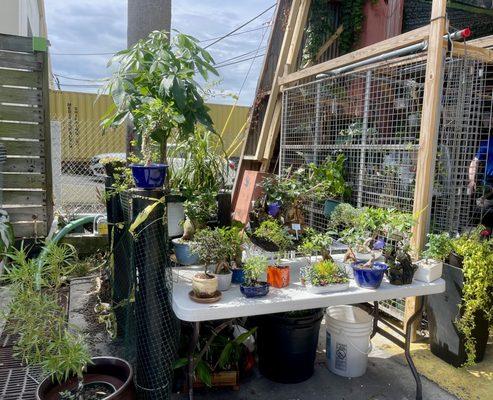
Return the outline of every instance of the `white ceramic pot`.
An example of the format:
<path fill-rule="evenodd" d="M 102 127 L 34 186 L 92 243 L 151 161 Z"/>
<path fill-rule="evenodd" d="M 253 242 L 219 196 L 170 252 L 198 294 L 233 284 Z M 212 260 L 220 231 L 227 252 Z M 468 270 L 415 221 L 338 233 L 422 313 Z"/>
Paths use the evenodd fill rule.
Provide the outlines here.
<path fill-rule="evenodd" d="M 214 293 L 218 290 L 218 280 L 216 276 L 210 275 L 206 278 L 204 277 L 204 273 L 200 273 L 195 275 L 192 279 L 192 288 L 196 296 L 205 298 L 209 297 L 213 297 Z"/>
<path fill-rule="evenodd" d="M 432 282 L 442 277 L 443 262 L 430 259 L 423 259 L 416 262 L 416 264 L 418 267 L 414 275 L 414 279 L 424 282 Z"/>
<path fill-rule="evenodd" d="M 218 290 L 221 291 L 226 291 L 231 287 L 232 279 L 232 272 L 228 270 L 228 273 L 217 274 L 213 275 L 217 278 L 218 282 Z"/>
<path fill-rule="evenodd" d="M 348 289 L 349 287 L 349 282 L 345 283 L 339 284 L 331 284 L 324 286 L 319 286 L 307 285 L 307 290 L 312 293 L 319 294 L 334 292 L 344 291 Z"/>

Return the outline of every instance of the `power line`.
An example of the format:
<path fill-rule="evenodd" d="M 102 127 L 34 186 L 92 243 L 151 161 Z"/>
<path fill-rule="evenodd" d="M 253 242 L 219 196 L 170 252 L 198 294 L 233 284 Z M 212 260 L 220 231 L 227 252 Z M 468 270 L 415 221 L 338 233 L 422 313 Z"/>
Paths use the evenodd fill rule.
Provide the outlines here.
<path fill-rule="evenodd" d="M 219 65 L 214 68 L 221 68 L 237 64 L 250 60 L 259 58 L 265 56 L 265 52 L 264 54 L 262 54 L 251 57 L 233 62 L 220 65 Z"/>
<path fill-rule="evenodd" d="M 243 28 L 245 26 L 249 24 L 266 13 L 270 10 L 275 7 L 277 3 L 276 3 L 266 9 L 259 14 L 228 33 L 215 40 L 215 41 L 208 45 L 203 48 L 206 49 L 214 45 L 220 41 L 224 39 Z"/>
<path fill-rule="evenodd" d="M 267 23 L 252 29 L 234 33 L 228 35 L 228 34 L 207 39 L 199 40 L 199 43 L 203 43 L 225 38 L 225 37 L 230 36 L 236 36 L 257 31 L 268 28 L 272 22 L 267 20 Z M 50 52 L 50 55 L 63 56 L 92 56 L 109 55 L 113 55 L 119 50 L 112 52 L 90 53 L 64 53 Z"/>
<path fill-rule="evenodd" d="M 77 81 L 88 82 L 101 82 L 108 79 L 108 78 L 93 79 L 85 78 L 87 79 L 82 78 L 78 78 L 62 75 L 57 73 L 53 73 L 53 75 L 54 75 L 61 78 Z"/>

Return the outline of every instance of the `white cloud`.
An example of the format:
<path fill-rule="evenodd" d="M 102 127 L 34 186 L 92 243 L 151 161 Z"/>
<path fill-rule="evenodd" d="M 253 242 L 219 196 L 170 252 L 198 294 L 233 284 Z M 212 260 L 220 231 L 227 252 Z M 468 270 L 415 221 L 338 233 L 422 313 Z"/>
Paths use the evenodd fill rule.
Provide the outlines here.
<path fill-rule="evenodd" d="M 49 38 L 51 45 L 53 71 L 60 75 L 83 79 L 101 79 L 109 75 L 106 65 L 109 55 L 67 56 L 56 53 L 112 53 L 126 47 L 127 2 L 123 0 L 80 0 L 76 1 L 58 0 L 46 0 L 46 8 Z M 220 36 L 250 19 L 274 3 L 274 1 L 254 0 L 235 1 L 213 0 L 174 0 L 172 12 L 172 28 L 204 40 Z M 218 63 L 244 53 L 256 50 L 265 32 L 263 48 L 267 44 L 268 34 L 264 28 L 252 32 L 227 38 L 208 49 Z M 238 92 L 252 61 L 250 60 L 219 69 L 222 82 L 218 88 L 225 91 Z M 251 105 L 253 98 L 263 58 L 261 57 L 255 60 L 239 102 L 246 105 Z M 270 20 L 274 11 L 272 10 L 242 29 L 247 30 L 256 28 Z M 62 83 L 68 85 L 91 85 L 96 83 L 59 78 Z M 63 86 L 63 90 L 95 91 L 96 88 L 88 86 Z M 231 99 L 218 98 L 214 102 L 231 102 Z M 211 43 L 206 41 L 204 45 Z"/>

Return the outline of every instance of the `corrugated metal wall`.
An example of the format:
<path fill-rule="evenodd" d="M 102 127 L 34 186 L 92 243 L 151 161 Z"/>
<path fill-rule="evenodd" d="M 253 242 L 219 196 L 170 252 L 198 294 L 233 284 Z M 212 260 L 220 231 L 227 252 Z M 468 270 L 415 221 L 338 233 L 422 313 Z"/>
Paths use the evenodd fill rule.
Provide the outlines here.
<path fill-rule="evenodd" d="M 60 91 L 50 91 L 50 112 L 52 120 L 62 121 L 62 144 L 64 161 L 75 161 L 87 159 L 99 153 L 120 152 L 125 152 L 125 127 L 119 127 L 116 131 L 104 133 L 99 124 L 101 118 L 106 112 L 112 103 L 111 96 L 87 93 Z M 228 149 L 247 120 L 249 108 L 237 105 L 226 128 L 223 138 L 225 149 Z M 231 105 L 209 104 L 210 112 L 216 131 L 222 133 L 232 107 Z M 241 149 L 239 145 L 233 155 L 239 156 Z M 82 143 L 91 143 L 91 146 L 83 146 Z"/>

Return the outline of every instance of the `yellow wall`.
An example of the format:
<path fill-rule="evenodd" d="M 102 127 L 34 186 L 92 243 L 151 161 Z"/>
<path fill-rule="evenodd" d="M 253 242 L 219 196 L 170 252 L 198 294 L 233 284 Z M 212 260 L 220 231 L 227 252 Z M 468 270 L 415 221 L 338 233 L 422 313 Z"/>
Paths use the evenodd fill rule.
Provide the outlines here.
<path fill-rule="evenodd" d="M 51 119 L 61 121 L 62 135 L 62 160 L 75 160 L 79 161 L 90 158 L 96 154 L 114 152 L 125 152 L 125 126 L 118 127 L 114 130 L 103 132 L 103 129 L 99 126 L 101 118 L 112 104 L 111 96 L 87 93 L 60 91 L 56 90 L 50 92 L 50 111 Z M 249 108 L 237 105 L 223 135 L 224 147 L 228 149 L 240 130 L 244 125 L 248 116 Z M 231 105 L 208 104 L 215 129 L 218 133 L 222 132 L 231 109 Z M 241 146 L 239 146 L 233 155 L 239 156 Z"/>

